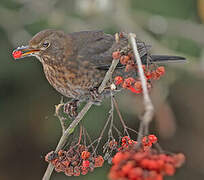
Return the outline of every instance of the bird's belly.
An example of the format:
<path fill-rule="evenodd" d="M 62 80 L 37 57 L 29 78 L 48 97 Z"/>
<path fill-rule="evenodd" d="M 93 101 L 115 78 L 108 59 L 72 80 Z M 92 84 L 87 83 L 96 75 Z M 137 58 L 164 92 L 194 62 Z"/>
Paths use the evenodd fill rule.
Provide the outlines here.
<path fill-rule="evenodd" d="M 59 92 L 63 95 L 67 97 L 75 98 L 80 99 L 84 99 L 88 98 L 89 94 L 89 90 L 99 84 L 103 78 L 103 76 L 99 79 L 96 73 L 98 72 L 96 72 L 87 70 L 83 70 L 83 71 L 78 69 L 77 71 L 69 70 L 62 67 L 61 68 L 52 66 L 45 66 L 44 64 L 44 71 L 47 79 L 52 86 Z"/>

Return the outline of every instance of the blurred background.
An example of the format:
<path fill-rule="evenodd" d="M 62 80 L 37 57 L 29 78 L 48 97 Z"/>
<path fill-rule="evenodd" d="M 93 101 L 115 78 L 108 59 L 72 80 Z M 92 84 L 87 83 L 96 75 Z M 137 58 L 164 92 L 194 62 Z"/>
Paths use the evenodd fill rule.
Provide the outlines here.
<path fill-rule="evenodd" d="M 41 179 L 47 166 L 44 157 L 46 153 L 54 149 L 61 135 L 61 129 L 59 121 L 54 115 L 55 107 L 60 101 L 61 95 L 50 86 L 43 73 L 41 65 L 36 58 L 32 57 L 16 61 L 11 57 L 13 49 L 24 44 L 36 33 L 47 28 L 63 29 L 66 33 L 83 30 L 96 30 L 101 29 L 108 33 L 113 33 L 121 31 L 134 32 L 145 42 L 152 45 L 152 53 L 184 56 L 188 58 L 188 63 L 182 64 L 167 64 L 166 69 L 166 75 L 159 81 L 155 83 L 151 95 L 157 111 L 154 120 L 151 124 L 151 132 L 158 134 L 160 144 L 164 149 L 174 152 L 183 152 L 187 157 L 187 161 L 184 167 L 178 170 L 175 176 L 166 179 L 179 180 L 189 179 L 204 180 L 204 174 L 204 79 L 204 0 L 118 0 L 0 0 L 0 7 L 0 120 L 0 180 L 22 179 L 31 180 Z M 137 129 L 139 121 L 137 117 L 142 113 L 142 102 L 140 97 L 124 91 L 117 97 L 123 117 L 131 128 Z M 84 123 L 91 137 L 97 137 L 107 118 L 110 103 L 107 99 L 101 106 L 94 106 L 86 115 Z M 106 180 L 109 166 L 106 162 L 105 167 L 95 169 L 93 173 L 78 177 L 67 177 L 63 174 L 53 173 L 52 178 L 57 180 L 72 179 L 91 179 Z"/>

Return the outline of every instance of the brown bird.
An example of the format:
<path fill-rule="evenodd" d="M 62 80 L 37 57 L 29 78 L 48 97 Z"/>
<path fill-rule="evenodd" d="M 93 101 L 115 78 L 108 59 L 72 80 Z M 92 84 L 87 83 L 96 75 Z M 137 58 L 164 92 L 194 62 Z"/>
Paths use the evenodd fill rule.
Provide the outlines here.
<path fill-rule="evenodd" d="M 13 51 L 14 58 L 18 59 L 29 56 L 36 56 L 42 64 L 47 79 L 54 88 L 63 95 L 73 99 L 65 108 L 70 116 L 75 116 L 78 103 L 82 101 L 93 100 L 98 101 L 92 97 L 96 92 L 105 75 L 105 74 L 112 62 L 112 53 L 117 50 L 123 49 L 128 47 L 128 40 L 126 36 L 122 37 L 117 42 L 114 35 L 106 34 L 102 31 L 85 31 L 66 34 L 63 31 L 47 29 L 49 30 L 44 30 L 38 33 L 29 41 L 29 45 L 20 47 Z M 147 58 L 151 58 L 151 62 L 182 61 L 186 58 L 175 56 L 149 55 L 150 46 L 137 39 L 138 49 L 144 65 L 147 61 Z M 121 73 L 123 65 L 119 63 L 114 73 Z"/>

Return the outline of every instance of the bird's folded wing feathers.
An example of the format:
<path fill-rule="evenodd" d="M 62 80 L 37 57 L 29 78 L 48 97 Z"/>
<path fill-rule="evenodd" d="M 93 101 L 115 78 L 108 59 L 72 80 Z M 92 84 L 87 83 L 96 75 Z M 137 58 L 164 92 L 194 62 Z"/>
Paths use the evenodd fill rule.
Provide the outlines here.
<path fill-rule="evenodd" d="M 128 46 L 128 40 L 129 39 L 125 38 L 120 39 L 118 43 L 115 41 L 115 37 L 113 35 L 107 34 L 106 34 L 102 31 L 83 31 L 81 32 L 73 33 L 71 34 L 75 45 L 76 48 L 77 46 L 77 59 L 80 61 L 87 61 L 87 59 L 90 63 L 98 68 L 103 69 L 107 69 L 110 65 L 112 62 L 112 53 L 118 49 L 121 49 Z M 137 39 L 138 49 L 141 57 L 143 57 L 151 47 L 150 45 L 145 45 L 142 41 L 138 40 Z M 119 64 L 117 68 L 118 68 L 122 65 L 120 64 Z"/>

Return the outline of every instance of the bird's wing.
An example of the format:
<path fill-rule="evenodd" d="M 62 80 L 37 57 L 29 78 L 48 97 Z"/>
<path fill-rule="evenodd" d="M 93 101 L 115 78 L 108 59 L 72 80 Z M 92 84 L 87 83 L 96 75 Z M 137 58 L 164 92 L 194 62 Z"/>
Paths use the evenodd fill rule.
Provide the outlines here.
<path fill-rule="evenodd" d="M 105 33 L 101 31 L 81 31 L 83 32 L 72 33 L 71 35 L 75 46 L 77 50 L 77 59 L 81 61 L 82 60 L 88 60 L 93 63 L 95 64 L 99 63 L 97 58 L 95 57 L 101 57 L 102 60 L 100 60 L 105 62 L 107 58 L 106 58 L 104 54 L 111 49 L 115 41 L 113 36 Z"/>
<path fill-rule="evenodd" d="M 83 32 L 72 33 L 71 36 L 73 40 L 75 46 L 77 50 L 77 59 L 80 61 L 87 60 L 93 65 L 100 69 L 108 69 L 110 65 L 112 62 L 112 53 L 118 49 L 122 48 L 127 47 L 128 43 L 128 39 L 124 38 L 120 39 L 118 43 L 115 41 L 115 37 L 113 35 L 107 34 L 106 34 L 102 31 L 81 31 Z M 138 48 L 141 57 L 143 57 L 148 52 L 146 51 L 150 49 L 150 46 L 146 45 L 141 41 L 137 40 Z M 118 68 L 122 66 L 123 65 L 119 64 Z"/>

